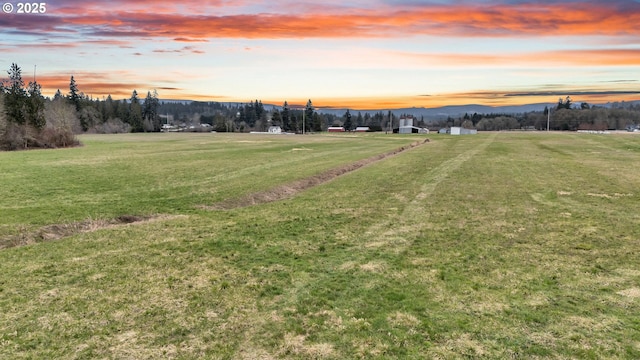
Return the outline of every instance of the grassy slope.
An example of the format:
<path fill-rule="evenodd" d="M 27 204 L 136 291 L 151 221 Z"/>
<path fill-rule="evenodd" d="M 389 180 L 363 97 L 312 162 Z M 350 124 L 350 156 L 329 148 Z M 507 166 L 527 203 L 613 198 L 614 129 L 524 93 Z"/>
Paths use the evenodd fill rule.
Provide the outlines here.
<path fill-rule="evenodd" d="M 640 137 L 564 134 L 483 134 L 466 137 L 433 136 L 433 142 L 344 176 L 288 200 L 228 211 L 199 211 L 194 206 L 257 190 L 407 144 L 403 137 L 334 138 L 322 137 L 242 138 L 220 137 L 228 142 L 176 138 L 171 145 L 147 137 L 125 138 L 88 138 L 86 147 L 69 151 L 1 154 L 3 192 L 0 234 L 12 232 L 17 224 L 28 228 L 53 222 L 136 213 L 163 213 L 186 216 L 83 233 L 63 240 L 0 251 L 0 358 L 197 358 L 310 358 L 467 357 L 640 358 L 640 241 L 639 184 Z M 66 187 L 73 174 L 87 172 L 108 176 L 108 181 L 96 176 L 87 185 Z M 48 182 L 24 181 L 24 175 L 48 173 Z M 27 189 L 44 189 L 36 198 Z M 152 174 L 151 180 L 140 180 L 140 174 Z M 162 165 L 170 160 L 177 172 Z M 137 183 L 136 191 L 123 185 Z"/>

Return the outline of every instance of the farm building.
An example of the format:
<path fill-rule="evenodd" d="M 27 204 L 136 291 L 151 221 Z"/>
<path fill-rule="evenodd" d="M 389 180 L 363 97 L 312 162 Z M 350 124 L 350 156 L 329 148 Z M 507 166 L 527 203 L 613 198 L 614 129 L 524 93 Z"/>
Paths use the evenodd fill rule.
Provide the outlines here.
<path fill-rule="evenodd" d="M 451 135 L 462 135 L 473 134 L 477 134 L 477 130 L 475 129 L 467 129 L 459 127 L 451 127 L 450 132 Z"/>
<path fill-rule="evenodd" d="M 370 131 L 370 128 L 367 126 L 358 126 L 357 128 L 356 126 L 355 132 L 365 132 Z"/>
<path fill-rule="evenodd" d="M 399 124 L 398 133 L 403 134 L 410 134 L 415 133 L 428 134 L 430 130 L 414 126 L 414 121 L 415 119 L 411 116 L 404 116 L 399 119 Z"/>
<path fill-rule="evenodd" d="M 345 132 L 345 128 L 344 127 L 332 126 L 328 128 L 328 132 Z"/>

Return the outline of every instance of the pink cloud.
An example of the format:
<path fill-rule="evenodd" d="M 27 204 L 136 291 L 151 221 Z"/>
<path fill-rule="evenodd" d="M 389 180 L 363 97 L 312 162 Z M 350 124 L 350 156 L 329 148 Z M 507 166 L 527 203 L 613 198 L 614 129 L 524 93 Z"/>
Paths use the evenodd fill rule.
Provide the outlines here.
<path fill-rule="evenodd" d="M 0 20 L 2 27 L 30 32 L 47 31 L 63 34 L 71 31 L 77 34 L 128 38 L 157 37 L 172 39 L 185 42 L 202 41 L 213 38 L 344 38 L 389 37 L 419 35 L 442 35 L 464 37 L 485 37 L 583 35 L 630 36 L 640 36 L 640 6 L 619 7 L 614 3 L 577 2 L 563 3 L 495 4 L 417 5 L 409 7 L 398 6 L 394 7 L 384 6 L 355 9 L 333 4 L 322 6 L 316 4 L 311 12 L 273 12 L 251 13 L 245 8 L 237 7 L 245 13 L 223 14 L 216 9 L 224 9 L 225 1 L 198 2 L 188 1 L 177 3 L 164 1 L 155 2 L 143 1 L 134 3 L 126 2 L 109 2 L 109 11 L 105 11 L 105 3 L 74 3 L 74 7 L 61 7 L 49 14 L 36 18 L 31 17 L 7 16 Z M 304 9 L 310 9 L 308 4 Z"/>

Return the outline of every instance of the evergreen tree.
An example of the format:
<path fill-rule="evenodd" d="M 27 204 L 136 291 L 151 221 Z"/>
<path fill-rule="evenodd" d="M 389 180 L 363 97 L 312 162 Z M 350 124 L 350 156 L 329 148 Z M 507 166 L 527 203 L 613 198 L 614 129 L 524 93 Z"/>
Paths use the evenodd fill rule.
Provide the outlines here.
<path fill-rule="evenodd" d="M 356 126 L 363 126 L 364 124 L 364 120 L 362 115 L 361 112 L 358 112 L 358 114 L 356 122 Z"/>
<path fill-rule="evenodd" d="M 567 96 L 565 101 L 564 102 L 562 98 L 559 98 L 557 108 L 556 106 L 556 110 L 565 109 L 571 109 L 572 103 L 570 96 Z"/>
<path fill-rule="evenodd" d="M 160 131 L 161 127 L 160 122 L 158 111 L 159 104 L 158 95 L 156 90 L 154 90 L 153 95 L 149 90 L 145 99 L 144 106 L 142 112 L 142 116 L 146 125 L 145 126 L 145 130 L 152 131 Z"/>
<path fill-rule="evenodd" d="M 69 101 L 75 106 L 77 112 L 81 111 L 81 96 L 76 83 L 74 76 L 71 76 L 70 80 L 70 84 L 69 88 L 70 88 L 68 96 Z"/>
<path fill-rule="evenodd" d="M 320 114 L 314 112 L 311 119 L 311 127 L 313 131 L 317 132 L 321 132 L 325 126 L 324 127 L 323 119 L 320 115 Z"/>
<path fill-rule="evenodd" d="M 285 131 L 289 131 L 293 130 L 291 125 L 290 110 L 287 101 L 285 101 L 281 112 L 282 124 L 282 129 Z"/>
<path fill-rule="evenodd" d="M 115 115 L 117 119 L 119 119 L 124 122 L 128 122 L 129 116 L 129 106 L 127 106 L 127 104 L 125 100 L 121 100 L 119 101 L 115 101 L 114 104 Z"/>
<path fill-rule="evenodd" d="M 143 121 L 142 110 L 138 96 L 137 92 L 138 91 L 134 90 L 130 99 L 129 110 L 129 115 L 128 122 L 132 128 L 132 132 L 140 132 L 144 130 L 143 125 Z"/>
<path fill-rule="evenodd" d="M 282 120 L 281 113 L 276 109 L 275 108 L 272 112 L 272 118 L 271 116 L 272 125 L 275 126 L 281 126 L 282 128 Z"/>
<path fill-rule="evenodd" d="M 347 110 L 343 117 L 344 117 L 344 120 L 343 125 L 345 129 L 345 130 L 350 131 L 353 129 L 352 116 L 350 113 L 350 112 L 347 108 Z"/>
<path fill-rule="evenodd" d="M 104 102 L 104 105 L 102 115 L 103 122 L 105 122 L 115 117 L 115 108 L 116 106 L 111 96 L 109 94 Z"/>
<path fill-rule="evenodd" d="M 256 115 L 256 119 L 258 120 L 262 120 L 265 114 L 265 110 L 263 105 L 261 101 L 257 100 L 255 100 L 255 104 L 254 107 Z"/>
<path fill-rule="evenodd" d="M 310 128 L 311 124 L 315 119 L 314 120 L 315 109 L 313 105 L 311 100 L 309 99 L 307 103 L 304 111 L 305 121 L 303 132 L 305 132 Z"/>
<path fill-rule="evenodd" d="M 27 93 L 24 88 L 24 82 L 21 75 L 21 68 L 15 63 L 12 64 L 8 72 L 9 78 L 8 86 L 5 87 L 5 110 L 8 121 L 16 124 L 21 125 L 26 123 L 25 109 L 24 109 L 27 97 Z"/>
<path fill-rule="evenodd" d="M 39 130 L 43 129 L 46 124 L 44 113 L 45 109 L 45 100 L 41 93 L 41 86 L 36 82 L 34 81 L 29 83 L 28 92 L 29 96 L 26 108 L 26 113 L 28 121 L 30 125 Z"/>
<path fill-rule="evenodd" d="M 572 104 L 572 100 L 571 100 L 570 96 L 567 96 L 565 102 L 565 108 L 567 109 L 571 109 Z"/>

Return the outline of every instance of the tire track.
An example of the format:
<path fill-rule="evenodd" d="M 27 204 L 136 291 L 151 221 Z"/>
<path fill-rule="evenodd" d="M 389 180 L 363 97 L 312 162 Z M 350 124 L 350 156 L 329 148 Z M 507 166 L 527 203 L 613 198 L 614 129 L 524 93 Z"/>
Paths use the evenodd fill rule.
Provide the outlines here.
<path fill-rule="evenodd" d="M 465 163 L 478 154 L 482 152 L 495 140 L 497 133 L 493 133 L 486 140 L 475 147 L 460 154 L 454 158 L 443 162 L 432 170 L 416 196 L 409 202 L 400 215 L 382 222 L 377 223 L 370 227 L 365 233 L 365 238 L 368 239 L 365 246 L 370 247 L 375 247 L 388 245 L 392 244 L 396 246 L 404 244 L 408 245 L 409 239 L 416 236 L 420 230 L 419 226 L 415 226 L 424 220 L 425 216 L 428 212 L 424 200 L 435 192 L 436 187 L 445 180 Z M 399 247 L 396 251 L 402 251 Z"/>

